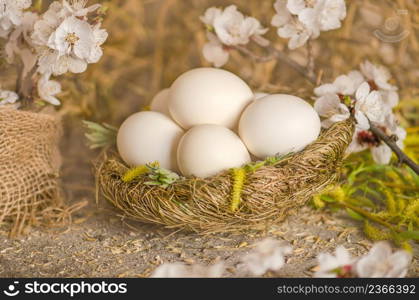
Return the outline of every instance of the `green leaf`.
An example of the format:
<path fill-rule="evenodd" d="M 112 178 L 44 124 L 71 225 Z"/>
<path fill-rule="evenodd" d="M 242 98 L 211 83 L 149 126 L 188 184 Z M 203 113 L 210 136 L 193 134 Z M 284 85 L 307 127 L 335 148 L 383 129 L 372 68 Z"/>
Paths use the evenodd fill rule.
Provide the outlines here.
<path fill-rule="evenodd" d="M 349 208 L 346 208 L 346 211 L 350 217 L 354 218 L 353 219 L 361 221 L 365 219 L 364 217 L 356 212 Z"/>
<path fill-rule="evenodd" d="M 419 231 L 404 231 L 406 232 L 399 233 L 398 236 L 403 239 L 408 239 L 419 240 Z"/>
<path fill-rule="evenodd" d="M 101 124 L 89 121 L 82 121 L 86 131 L 85 136 L 88 140 L 88 144 L 91 149 L 100 148 L 112 145 L 116 143 L 117 128 L 105 123 Z"/>
<path fill-rule="evenodd" d="M 320 197 L 322 201 L 330 203 L 336 203 L 337 201 L 337 200 L 327 195 L 321 195 Z"/>

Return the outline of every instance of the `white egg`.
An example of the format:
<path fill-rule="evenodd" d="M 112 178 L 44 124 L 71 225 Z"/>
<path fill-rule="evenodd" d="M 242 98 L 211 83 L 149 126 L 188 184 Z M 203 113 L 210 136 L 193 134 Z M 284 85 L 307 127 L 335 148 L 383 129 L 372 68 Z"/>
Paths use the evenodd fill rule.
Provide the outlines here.
<path fill-rule="evenodd" d="M 243 110 L 253 99 L 253 93 L 249 87 L 241 78 L 230 72 L 221 69 L 211 68 L 198 68 L 189 71 L 183 74 L 175 80 L 170 89 L 169 95 L 170 99 L 169 108 L 172 118 L 184 128 L 188 129 L 194 126 L 204 124 L 215 124 L 224 126 L 232 129 L 237 127 L 238 121 Z"/>
<path fill-rule="evenodd" d="M 321 127 L 320 119 L 318 115 L 311 105 L 300 98 L 291 95 L 281 94 L 273 94 L 256 100 L 246 108 L 241 117 L 239 124 L 239 134 L 248 149 L 252 154 L 261 159 L 278 154 L 281 155 L 299 151 L 318 138 Z"/>
<path fill-rule="evenodd" d="M 223 170 L 235 167 L 239 167 L 250 162 L 250 156 L 245 146 L 238 136 L 234 132 L 227 128 L 219 125 L 206 124 L 194 127 L 185 133 L 179 143 L 177 154 L 179 167 L 183 175 L 188 176 L 192 175 L 203 178 L 214 175 Z"/>
<path fill-rule="evenodd" d="M 154 96 L 150 104 L 150 110 L 153 111 L 162 113 L 168 116 L 170 116 L 169 107 L 168 109 L 169 93 L 169 88 L 167 88 L 162 90 Z"/>
<path fill-rule="evenodd" d="M 136 113 L 127 118 L 120 127 L 117 137 L 117 147 L 120 155 L 125 162 L 131 166 L 136 166 L 158 161 L 161 167 L 175 171 L 178 171 L 176 152 L 178 143 L 184 132 L 178 125 L 167 116 L 157 112 L 145 111 Z"/>

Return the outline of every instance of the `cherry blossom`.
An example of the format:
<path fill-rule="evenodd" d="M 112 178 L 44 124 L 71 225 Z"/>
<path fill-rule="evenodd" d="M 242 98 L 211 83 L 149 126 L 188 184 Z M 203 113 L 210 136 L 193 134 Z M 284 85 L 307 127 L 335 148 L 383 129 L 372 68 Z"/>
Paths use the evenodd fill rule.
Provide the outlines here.
<path fill-rule="evenodd" d="M 60 101 L 55 96 L 61 92 L 61 86 L 59 82 L 52 80 L 50 80 L 50 76 L 49 74 L 46 74 L 42 75 L 37 84 L 37 88 L 38 94 L 42 100 L 43 100 L 53 105 L 60 105 Z"/>
<path fill-rule="evenodd" d="M 209 41 L 204 45 L 203 50 L 203 55 L 206 60 L 210 62 L 216 67 L 220 67 L 224 65 L 228 62 L 229 56 L 229 51 L 228 51 L 226 46 L 224 46 L 214 34 L 210 32 L 207 32 L 207 37 Z"/>
<path fill-rule="evenodd" d="M 387 164 L 390 162 L 392 154 L 392 150 L 384 143 L 370 131 L 361 128 L 357 126 L 354 134 L 353 139 L 349 146 L 347 150 L 348 153 L 354 153 L 369 149 L 371 150 L 372 157 L 376 163 L 381 164 Z M 402 127 L 398 126 L 397 122 L 393 114 L 388 114 L 382 124 L 375 124 L 388 135 L 393 136 L 397 139 L 396 143 L 399 148 L 403 149 L 403 142 L 406 137 L 406 131 Z"/>
<path fill-rule="evenodd" d="M 341 27 L 341 22 L 346 16 L 346 6 L 344 0 L 288 0 L 287 7 L 290 12 L 295 15 L 298 15 L 298 19 L 305 25 L 313 30 L 315 36 L 319 36 L 320 31 L 326 31 L 336 29 Z"/>
<path fill-rule="evenodd" d="M 165 263 L 156 268 L 150 277 L 155 278 L 212 278 L 221 277 L 224 271 L 224 263 L 218 263 L 211 266 L 205 266 L 196 264 L 194 265 L 188 265 L 181 263 Z"/>
<path fill-rule="evenodd" d="M 346 249 L 342 246 L 338 246 L 335 251 L 334 255 L 327 253 L 319 253 L 318 258 L 319 268 L 314 275 L 314 277 L 352 277 L 352 273 L 354 266 L 354 260 Z"/>
<path fill-rule="evenodd" d="M 250 253 L 243 257 L 242 262 L 250 272 L 254 275 L 258 276 L 262 275 L 268 271 L 277 271 L 282 268 L 285 262 L 284 256 L 292 253 L 292 248 L 275 239 L 267 238 L 256 244 L 255 249 Z"/>
<path fill-rule="evenodd" d="M 366 61 L 360 64 L 360 69 L 362 73 L 371 84 L 376 85 L 376 89 L 391 90 L 397 90 L 397 88 L 389 83 L 388 81 L 390 80 L 391 76 L 390 72 L 384 66 L 372 64 L 370 61 L 366 60 Z"/>
<path fill-rule="evenodd" d="M 19 99 L 19 97 L 15 92 L 6 90 L 1 90 L 0 88 L 0 107 L 3 106 L 9 106 L 11 105 L 15 107 L 18 107 L 18 103 L 17 102 Z"/>
<path fill-rule="evenodd" d="M 356 277 L 360 278 L 383 277 L 405 277 L 412 258 L 411 254 L 404 250 L 400 250 L 393 252 L 391 247 L 388 242 L 381 241 L 373 245 L 373 246 L 367 254 L 359 257 L 352 258 L 347 250 L 342 246 L 337 247 L 334 255 L 327 253 L 322 253 L 318 255 L 318 270 L 314 275 L 314 277 Z"/>
<path fill-rule="evenodd" d="M 306 43 L 312 34 L 311 30 L 298 20 L 298 18 L 292 15 L 287 8 L 287 0 L 277 0 L 274 4 L 274 8 L 276 12 L 271 21 L 271 25 L 278 28 L 277 31 L 278 36 L 285 38 L 289 38 L 288 46 L 290 49 L 294 49 L 300 47 Z"/>
<path fill-rule="evenodd" d="M 107 32 L 99 27 L 102 25 L 99 22 L 92 26 L 88 21 L 87 14 L 97 9 L 98 4 L 84 9 L 86 1 L 79 0 L 70 2 L 65 1 L 61 2 L 53 2 L 48 9 L 34 25 L 34 32 L 32 36 L 34 44 L 38 47 L 39 59 L 38 65 L 39 65 L 38 71 L 43 74 L 50 74 L 59 75 L 69 71 L 73 73 L 80 73 L 85 71 L 88 64 L 97 62 L 103 54 L 100 46 L 107 40 Z"/>
<path fill-rule="evenodd" d="M 322 121 L 322 127 L 328 128 L 334 123 L 339 122 L 345 120 L 350 117 L 350 112 L 347 106 L 343 104 L 337 94 L 326 94 L 320 97 L 316 100 L 314 104 L 314 108 L 321 117 L 327 118 Z"/>
<path fill-rule="evenodd" d="M 222 10 L 218 8 L 214 7 L 210 7 L 205 11 L 204 15 L 200 17 L 200 19 L 204 24 L 208 26 L 210 30 L 213 30 L 214 28 L 214 20 L 222 14 Z"/>
<path fill-rule="evenodd" d="M 21 19 L 23 15 L 23 10 L 28 8 L 32 5 L 32 0 L 0 0 L 0 37 L 5 38 L 15 26 L 21 25 Z"/>
<path fill-rule="evenodd" d="M 318 96 L 323 96 L 327 94 L 338 94 L 345 96 L 350 95 L 350 96 L 354 95 L 357 89 L 365 80 L 362 74 L 358 70 L 353 70 L 347 74 L 341 75 L 336 78 L 333 83 L 324 84 L 314 89 L 314 93 Z"/>
<path fill-rule="evenodd" d="M 278 28 L 277 33 L 280 37 L 289 38 L 288 47 L 294 49 L 302 46 L 310 39 L 316 39 L 319 35 L 321 31 L 328 31 L 341 27 L 341 22 L 346 16 L 346 6 L 344 0 L 277 0 L 274 4 L 274 8 L 276 13 L 272 19 L 271 24 Z"/>
<path fill-rule="evenodd" d="M 355 104 L 355 117 L 357 121 L 358 126 L 363 129 L 370 129 L 369 121 L 376 122 L 380 123 L 384 121 L 385 114 L 387 113 L 386 108 L 383 104 L 382 100 L 381 95 L 378 91 L 371 91 L 368 83 L 364 81 L 358 88 L 355 95 L 356 99 Z"/>
<path fill-rule="evenodd" d="M 401 250 L 393 252 L 390 246 L 387 242 L 379 242 L 372 247 L 368 254 L 359 259 L 359 260 L 356 264 L 356 270 L 358 277 L 364 277 L 368 278 L 375 277 L 395 277 L 400 278 L 405 277 L 412 257 L 408 252 Z"/>
<path fill-rule="evenodd" d="M 39 16 L 35 13 L 29 12 L 25 12 L 22 17 L 21 24 L 15 27 L 13 31 L 9 34 L 8 40 L 5 46 L 5 52 L 7 60 L 10 64 L 14 62 L 16 56 L 20 57 L 20 58 L 23 63 L 24 68 L 22 72 L 22 77 L 26 77 L 26 76 L 32 69 L 36 64 L 37 60 L 37 56 L 33 50 L 33 46 L 31 36 L 33 29 L 34 23 L 38 20 Z"/>
<path fill-rule="evenodd" d="M 399 97 L 397 91 L 397 87 L 389 83 L 391 76 L 390 72 L 384 66 L 372 64 L 370 61 L 366 60 L 365 62 L 361 63 L 360 67 L 361 73 L 365 76 L 366 80 L 370 85 L 372 90 L 378 90 L 382 96 L 383 102 L 391 108 L 395 107 L 399 101 Z"/>
<path fill-rule="evenodd" d="M 215 32 L 217 36 L 223 44 L 228 45 L 243 45 L 248 43 L 251 37 L 265 34 L 268 30 L 267 28 L 263 28 L 258 20 L 252 17 L 248 17 L 243 15 L 242 13 L 238 11 L 236 5 L 230 5 L 223 10 L 221 14 L 215 16 L 213 24 Z"/>
<path fill-rule="evenodd" d="M 220 67 L 226 63 L 229 57 L 228 48 L 232 48 L 235 46 L 248 44 L 252 40 L 261 45 L 265 45 L 269 42 L 262 37 L 268 30 L 267 28 L 263 28 L 258 20 L 252 17 L 245 16 L 240 12 L 237 9 L 236 5 L 231 5 L 222 10 L 214 7 L 209 8 L 205 11 L 204 15 L 200 17 L 201 21 L 207 26 L 208 32 L 207 36 L 209 41 L 204 46 L 203 52 L 204 58 L 213 63 L 216 67 Z"/>

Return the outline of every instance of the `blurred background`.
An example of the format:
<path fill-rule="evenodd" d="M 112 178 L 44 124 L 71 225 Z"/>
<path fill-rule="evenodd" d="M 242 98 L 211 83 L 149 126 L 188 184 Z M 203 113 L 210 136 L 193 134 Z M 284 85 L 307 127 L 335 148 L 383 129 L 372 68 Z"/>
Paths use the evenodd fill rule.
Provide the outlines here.
<path fill-rule="evenodd" d="M 242 13 L 258 18 L 264 27 L 271 27 L 266 36 L 274 43 L 277 48 L 289 53 L 292 58 L 304 65 L 307 61 L 307 50 L 304 46 L 291 52 L 286 48 L 287 41 L 277 36 L 275 28 L 270 26 L 270 21 L 274 13 L 273 0 L 253 1 L 161 0 L 113 0 L 111 1 L 100 1 L 107 9 L 104 27 L 109 31 L 109 38 L 104 47 L 104 56 L 98 64 L 90 66 L 85 74 L 68 77 L 63 87 L 63 112 L 67 112 L 95 121 L 105 121 L 118 126 L 123 118 L 147 105 L 158 91 L 169 86 L 177 76 L 191 68 L 202 66 L 210 66 L 202 56 L 202 48 L 206 40 L 204 25 L 200 22 L 199 18 L 209 6 L 224 6 L 235 4 Z M 359 63 L 366 59 L 387 66 L 392 73 L 394 82 L 400 89 L 401 103 L 397 109 L 400 120 L 405 127 L 419 124 L 419 88 L 417 83 L 419 76 L 419 2 L 414 0 L 366 0 L 349 0 L 347 4 L 347 15 L 340 29 L 322 33 L 313 43 L 313 49 L 317 73 L 320 74 L 323 82 L 330 82 L 337 76 L 350 70 L 359 68 Z M 296 72 L 280 62 L 254 63 L 247 57 L 233 51 L 229 63 L 224 67 L 240 76 L 256 91 L 271 92 L 286 92 L 299 95 L 309 100 L 314 86 L 305 80 Z M 390 43 L 382 40 L 379 36 L 389 37 L 399 41 Z"/>
<path fill-rule="evenodd" d="M 202 56 L 202 48 L 206 40 L 205 28 L 199 18 L 209 6 L 223 7 L 234 4 L 245 14 L 255 17 L 266 27 L 270 28 L 266 36 L 279 49 L 284 51 L 301 64 L 307 64 L 307 50 L 304 46 L 291 52 L 287 48 L 287 40 L 277 37 L 275 28 L 269 26 L 274 13 L 273 0 L 233 0 L 229 1 L 189 0 L 107 0 L 103 1 L 89 1 L 89 5 L 99 2 L 107 8 L 104 24 L 110 35 L 104 46 L 104 54 L 99 63 L 90 65 L 85 73 L 61 76 L 58 80 L 63 84 L 63 93 L 57 97 L 63 101 L 58 113 L 64 116 L 65 126 L 62 148 L 63 159 L 62 178 L 63 193 L 69 204 L 84 201 L 89 205 L 73 214 L 73 225 L 56 235 L 34 228 L 30 235 L 18 241 L 7 240 L 7 232 L 0 228 L 2 245 L 5 249 L 0 257 L 0 276 L 121 276 L 147 276 L 161 261 L 203 261 L 207 263 L 223 259 L 233 262 L 237 259 L 235 248 L 245 248 L 258 236 L 250 235 L 231 237 L 203 237 L 165 231 L 160 227 L 130 222 L 121 217 L 103 200 L 98 206 L 95 201 L 96 194 L 92 163 L 98 157 L 99 151 L 90 151 L 86 145 L 81 120 L 104 122 L 117 126 L 129 115 L 144 108 L 158 91 L 169 86 L 182 73 L 194 67 L 211 66 Z M 400 103 L 395 110 L 401 125 L 408 129 L 407 152 L 417 160 L 419 156 L 419 6 L 418 0 L 347 0 L 347 15 L 340 29 L 322 33 L 313 43 L 316 72 L 323 83 L 330 82 L 337 76 L 359 67 L 360 63 L 367 59 L 374 63 L 385 65 L 393 75 L 392 83 L 399 87 Z M 371 245 L 358 225 L 344 217 L 338 219 L 306 207 L 298 216 L 269 231 L 270 235 L 277 235 L 293 244 L 299 264 L 292 264 L 283 270 L 282 276 L 311 276 L 317 252 L 334 249 L 337 244 L 347 244 L 354 253 L 365 252 Z M 285 92 L 311 100 L 314 86 L 289 67 L 277 61 L 256 63 L 234 50 L 225 68 L 240 76 L 256 91 L 271 93 Z M 0 80 L 2 87 L 12 89 L 16 79 L 15 72 L 1 61 Z M 419 267 L 416 260 L 410 272 L 417 276 Z M 388 37 L 398 42 L 385 42 L 380 36 Z M 45 10 L 51 1 L 43 0 L 42 5 Z M 241 275 L 232 269 L 232 276 Z"/>

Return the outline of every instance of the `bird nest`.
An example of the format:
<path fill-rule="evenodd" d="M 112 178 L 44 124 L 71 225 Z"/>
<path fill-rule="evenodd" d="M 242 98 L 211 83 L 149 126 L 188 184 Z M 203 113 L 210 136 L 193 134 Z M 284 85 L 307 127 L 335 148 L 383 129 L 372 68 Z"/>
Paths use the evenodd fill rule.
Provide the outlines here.
<path fill-rule="evenodd" d="M 125 217 L 143 222 L 163 225 L 170 228 L 175 228 L 204 233 L 239 231 L 249 229 L 263 230 L 271 224 L 280 222 L 306 203 L 314 195 L 337 180 L 345 151 L 352 139 L 354 127 L 352 119 L 335 124 L 321 133 L 320 137 L 302 151 L 276 160 L 268 160 L 246 166 L 242 168 L 223 171 L 216 175 L 208 178 L 181 178 L 167 186 L 149 185 L 149 178 L 146 173 L 127 183 L 123 178 L 129 169 L 116 154 L 108 154 L 97 169 L 98 187 L 105 198 L 121 211 Z"/>

